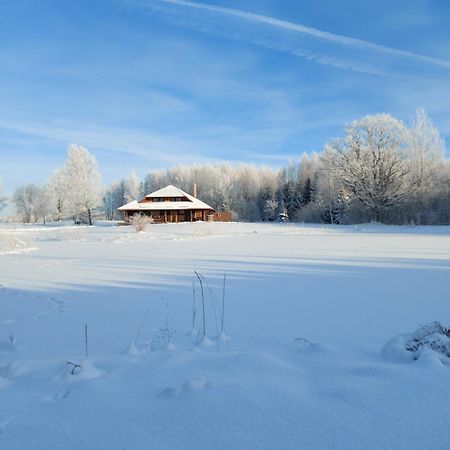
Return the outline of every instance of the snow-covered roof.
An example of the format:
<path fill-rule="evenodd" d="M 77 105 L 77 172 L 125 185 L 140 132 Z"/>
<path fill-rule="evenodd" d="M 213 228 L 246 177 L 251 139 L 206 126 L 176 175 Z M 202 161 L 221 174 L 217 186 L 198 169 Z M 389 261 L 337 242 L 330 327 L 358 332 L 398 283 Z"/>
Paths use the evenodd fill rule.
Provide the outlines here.
<path fill-rule="evenodd" d="M 190 195 L 178 188 L 172 185 L 169 185 L 165 187 L 145 196 L 145 197 L 149 198 L 168 197 L 185 197 L 183 196 L 191 197 Z"/>
<path fill-rule="evenodd" d="M 200 200 L 172 185 L 165 186 L 166 187 L 147 195 L 139 202 L 135 200 L 117 209 L 121 211 L 134 210 L 132 211 L 140 210 L 144 211 L 155 210 L 188 210 L 192 209 L 203 210 L 213 210 L 213 208 Z M 189 201 L 165 201 L 159 202 L 145 201 L 145 198 L 171 198 L 171 197 L 175 198 L 186 197 Z"/>

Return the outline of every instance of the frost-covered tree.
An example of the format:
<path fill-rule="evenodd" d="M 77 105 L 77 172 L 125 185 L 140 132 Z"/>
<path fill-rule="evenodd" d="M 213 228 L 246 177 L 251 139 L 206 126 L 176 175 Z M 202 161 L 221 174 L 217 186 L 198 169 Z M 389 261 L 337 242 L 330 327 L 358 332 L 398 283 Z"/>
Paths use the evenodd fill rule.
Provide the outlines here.
<path fill-rule="evenodd" d="M 29 223 L 35 219 L 36 205 L 37 205 L 40 193 L 40 189 L 37 185 L 33 184 L 28 184 L 23 186 L 19 186 L 14 192 L 12 197 L 14 205 L 15 205 L 16 213 L 21 216 L 23 223 Z"/>
<path fill-rule="evenodd" d="M 90 225 L 92 225 L 92 210 L 101 204 L 102 197 L 102 189 L 99 174 L 95 157 L 85 148 L 79 145 L 71 144 L 68 149 L 67 156 L 62 169 L 67 182 L 68 190 L 68 206 L 71 214 L 76 221 L 82 218 Z"/>
<path fill-rule="evenodd" d="M 280 206 L 282 205 L 282 209 L 286 211 L 289 221 L 293 221 L 297 211 L 300 206 L 300 196 L 298 180 L 298 165 L 292 162 L 290 162 L 288 166 L 281 169 L 279 176 L 279 183 L 277 195 L 277 199 Z"/>
<path fill-rule="evenodd" d="M 113 187 L 110 187 L 106 189 L 106 190 L 102 200 L 103 208 L 105 215 L 106 220 L 113 220 L 115 211 L 113 200 Z"/>
<path fill-rule="evenodd" d="M 169 174 L 167 170 L 161 169 L 162 170 L 153 171 L 148 174 L 145 178 L 144 184 L 144 188 L 145 194 L 152 192 L 161 188 L 169 184 L 173 184 L 171 178 L 170 180 Z M 180 186 L 181 190 L 184 188 Z"/>
<path fill-rule="evenodd" d="M 48 185 L 43 186 L 38 188 L 37 195 L 34 202 L 33 207 L 33 214 L 36 220 L 41 219 L 45 225 L 49 216 L 54 212 L 51 201 L 51 191 Z"/>
<path fill-rule="evenodd" d="M 444 184 L 441 178 L 442 172 L 442 163 L 444 159 L 445 148 L 445 144 L 438 131 L 424 110 L 418 110 L 414 119 L 407 133 L 407 147 L 408 155 L 410 160 L 407 177 L 409 194 L 411 198 L 410 206 L 414 209 L 415 215 L 415 222 L 420 223 L 427 223 L 428 219 L 427 211 L 430 207 L 432 202 L 432 197 L 436 195 L 438 190 Z"/>
<path fill-rule="evenodd" d="M 63 167 L 54 171 L 47 184 L 47 190 L 50 204 L 53 211 L 55 215 L 57 220 L 60 221 L 67 213 L 68 204 L 69 186 L 69 181 Z"/>
<path fill-rule="evenodd" d="M 276 216 L 278 208 L 278 202 L 275 200 L 270 199 L 265 201 L 264 212 L 265 220 L 271 221 L 275 221 L 277 216 Z"/>
<path fill-rule="evenodd" d="M 300 162 L 297 186 L 298 195 L 301 208 L 305 206 L 314 201 L 316 186 L 314 186 L 315 175 L 317 168 L 315 162 L 308 155 L 304 153 L 301 158 Z"/>
<path fill-rule="evenodd" d="M 141 183 L 139 177 L 133 169 L 125 181 L 125 202 L 127 203 L 137 199 L 141 192 Z"/>
<path fill-rule="evenodd" d="M 404 198 L 404 178 L 407 173 L 407 168 L 404 158 L 401 153 L 405 144 L 405 127 L 402 122 L 387 114 L 379 114 L 366 116 L 359 120 L 353 122 L 345 130 L 345 137 L 335 140 L 328 144 L 328 150 L 332 152 L 333 169 L 345 189 L 357 198 L 372 214 L 374 220 L 380 221 L 386 209 L 395 206 Z"/>
<path fill-rule="evenodd" d="M 118 208 L 126 203 L 127 203 L 125 196 L 126 196 L 126 184 L 125 180 L 121 180 L 114 183 L 107 189 L 103 198 L 103 206 L 107 220 L 120 219 L 121 217 L 117 209 Z"/>

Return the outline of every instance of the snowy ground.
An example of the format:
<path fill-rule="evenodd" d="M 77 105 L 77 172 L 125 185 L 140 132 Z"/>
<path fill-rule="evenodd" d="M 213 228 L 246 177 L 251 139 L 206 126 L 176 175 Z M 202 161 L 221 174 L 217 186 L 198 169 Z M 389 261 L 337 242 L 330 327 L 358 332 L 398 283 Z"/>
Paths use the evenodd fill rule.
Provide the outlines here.
<path fill-rule="evenodd" d="M 411 363 L 384 357 L 381 349 L 393 336 L 414 330 L 419 325 L 436 319 L 450 325 L 450 228 L 364 226 L 336 227 L 203 223 L 155 225 L 139 235 L 127 227 L 0 226 L 0 449 L 151 449 L 160 450 L 183 449 L 450 449 L 450 368 L 429 354 Z M 207 341 L 191 334 L 192 278 L 194 268 L 205 277 Z M 216 341 L 216 324 L 219 320 L 223 273 L 227 274 L 225 322 L 229 341 Z M 168 350 L 156 338 L 169 310 L 169 328 L 175 332 Z M 132 343 L 147 308 L 148 314 L 134 350 L 123 353 Z M 84 362 L 84 324 L 88 324 L 89 362 Z M 197 325 L 201 326 L 200 288 L 197 283 Z M 80 363 L 83 369 L 72 367 L 66 361 Z"/>

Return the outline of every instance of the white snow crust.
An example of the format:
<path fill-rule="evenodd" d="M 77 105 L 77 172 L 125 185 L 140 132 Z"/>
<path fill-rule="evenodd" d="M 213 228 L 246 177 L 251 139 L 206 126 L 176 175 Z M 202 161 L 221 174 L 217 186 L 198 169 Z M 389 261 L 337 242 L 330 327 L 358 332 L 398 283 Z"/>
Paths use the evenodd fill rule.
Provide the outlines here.
<path fill-rule="evenodd" d="M 198 223 L 150 225 L 146 233 L 100 223 L 90 228 L 61 225 L 0 226 L 5 243 L 18 238 L 29 251 L 0 251 L 0 448 L 7 450 L 129 450 L 253 449 L 257 450 L 340 449 L 448 449 L 450 441 L 450 368 L 431 351 L 423 349 L 417 359 L 403 347 L 420 325 L 437 321 L 450 325 L 450 227 L 402 227 L 371 224 L 355 226 L 310 226 L 282 224 Z M 192 332 L 193 270 L 204 276 L 206 336 L 202 333 L 201 292 L 198 280 L 195 285 L 197 313 Z M 221 339 L 220 316 L 223 277 L 226 272 L 224 332 Z M 88 355 L 86 359 L 84 326 L 88 323 Z M 67 361 L 80 365 L 75 371 Z"/>

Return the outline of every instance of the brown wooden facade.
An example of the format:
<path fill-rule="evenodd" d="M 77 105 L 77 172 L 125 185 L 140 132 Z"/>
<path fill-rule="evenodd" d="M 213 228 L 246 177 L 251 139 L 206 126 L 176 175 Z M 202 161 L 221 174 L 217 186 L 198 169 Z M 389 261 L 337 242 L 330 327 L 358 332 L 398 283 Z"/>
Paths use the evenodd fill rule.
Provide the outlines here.
<path fill-rule="evenodd" d="M 131 217 L 135 214 L 140 214 L 148 216 L 152 218 L 154 223 L 169 223 L 186 222 L 205 221 L 210 220 L 213 214 L 213 210 L 155 210 L 138 210 L 134 211 L 123 211 L 123 215 L 124 221 L 128 222 Z"/>

